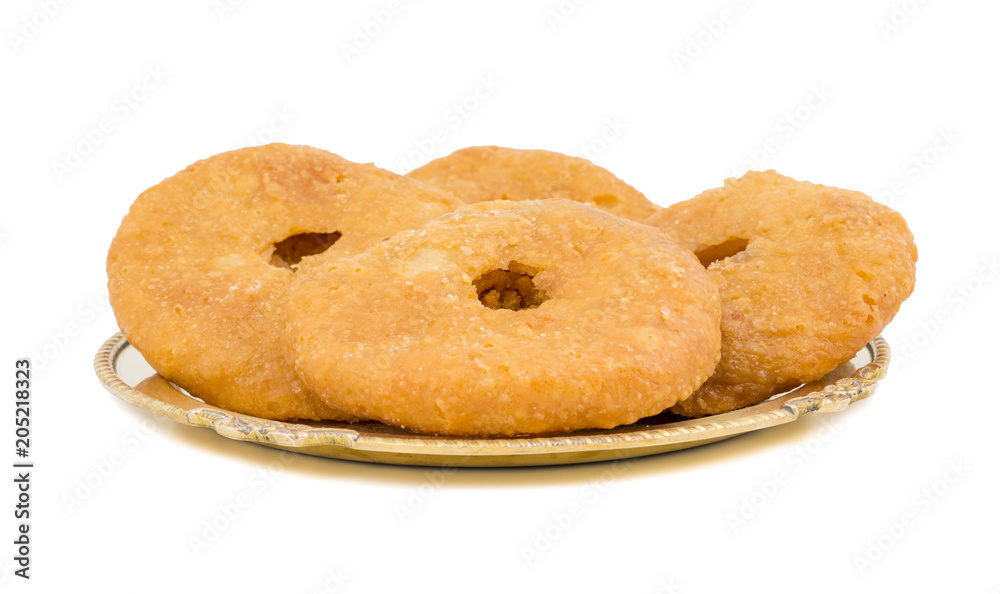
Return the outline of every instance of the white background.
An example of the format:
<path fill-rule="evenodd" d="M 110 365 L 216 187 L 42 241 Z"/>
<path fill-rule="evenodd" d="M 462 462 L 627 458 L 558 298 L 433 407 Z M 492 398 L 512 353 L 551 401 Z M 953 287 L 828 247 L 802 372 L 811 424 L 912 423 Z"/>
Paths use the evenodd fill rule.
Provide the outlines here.
<path fill-rule="evenodd" d="M 13 577 L 13 470 L 0 472 L 0 589 L 51 593 L 94 583 L 107 592 L 239 591 L 340 592 L 454 591 L 819 592 L 951 591 L 988 594 L 1000 590 L 1000 481 L 997 477 L 1000 400 L 995 380 L 998 273 L 983 263 L 998 258 L 996 172 L 1000 89 L 999 5 L 986 1 L 846 0 L 832 3 L 779 0 L 527 2 L 405 1 L 386 25 L 369 24 L 390 2 L 161 2 L 68 2 L 7 0 L 0 11 L 2 100 L 0 255 L 3 259 L 3 389 L 13 401 L 14 359 L 37 352 L 33 388 L 32 580 Z M 920 249 L 916 291 L 884 333 L 897 356 L 877 395 L 834 417 L 814 418 L 698 449 L 637 460 L 625 469 L 607 464 L 534 469 L 458 470 L 437 487 L 427 470 L 301 457 L 285 465 L 278 451 L 227 441 L 206 430 L 156 422 L 103 392 L 92 372 L 92 354 L 116 328 L 104 291 L 106 249 L 129 205 L 141 191 L 204 156 L 268 139 L 308 144 L 401 172 L 413 163 L 469 145 L 494 144 L 588 154 L 661 204 L 686 199 L 734 174 L 749 158 L 794 177 L 864 191 L 890 203 L 907 217 Z M 251 502 L 206 549 L 195 555 L 189 541 L 244 492 Z M 2 458 L 14 462 L 13 402 L 2 407 Z M 546 531 L 557 535 L 530 564 L 523 554 Z M 584 510 L 567 528 L 551 528 L 574 503 Z M 119 462 L 105 479 L 94 473 L 112 457 Z"/>

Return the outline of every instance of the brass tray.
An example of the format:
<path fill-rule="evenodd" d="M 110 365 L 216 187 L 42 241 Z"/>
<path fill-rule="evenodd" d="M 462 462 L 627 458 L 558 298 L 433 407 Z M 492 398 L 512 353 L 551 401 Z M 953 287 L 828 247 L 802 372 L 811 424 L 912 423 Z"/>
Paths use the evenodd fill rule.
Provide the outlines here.
<path fill-rule="evenodd" d="M 695 447 L 753 431 L 788 423 L 806 414 L 837 412 L 873 394 L 889 363 L 890 351 L 886 341 L 878 335 L 850 361 L 825 377 L 757 405 L 726 413 L 693 420 L 665 413 L 609 430 L 592 430 L 532 437 L 469 439 L 419 434 L 375 422 L 279 422 L 245 415 L 210 406 L 179 389 L 155 373 L 120 332 L 107 340 L 95 356 L 95 371 L 108 392 L 132 405 L 186 425 L 210 428 L 223 437 L 316 456 L 380 463 L 429 466 L 482 467 L 557 465 L 639 457 Z"/>

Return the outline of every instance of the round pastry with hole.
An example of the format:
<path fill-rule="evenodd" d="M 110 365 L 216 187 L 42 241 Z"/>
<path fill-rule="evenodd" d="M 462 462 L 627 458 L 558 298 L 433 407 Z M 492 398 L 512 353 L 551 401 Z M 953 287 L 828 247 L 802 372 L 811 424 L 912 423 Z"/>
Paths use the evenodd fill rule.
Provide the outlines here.
<path fill-rule="evenodd" d="M 494 200 L 521 200 L 564 199 L 591 204 L 612 214 L 637 221 L 643 221 L 661 208 L 649 201 L 643 194 L 605 169 L 585 159 L 545 150 L 527 150 L 489 146 L 465 148 L 431 162 L 406 175 L 445 190 L 466 203 L 475 203 Z"/>
<path fill-rule="evenodd" d="M 286 306 L 286 341 L 297 373 L 329 406 L 366 418 L 427 433 L 467 436 L 535 434 L 617 426 L 660 412 L 691 393 L 712 373 L 720 352 L 718 291 L 694 256 L 657 230 L 572 201 L 548 201 L 490 202 L 467 206 L 413 231 L 403 232 L 361 254 L 345 257 L 325 254 L 293 280 Z"/>
<path fill-rule="evenodd" d="M 423 184 L 369 165 L 356 164 L 321 150 L 303 146 L 275 144 L 223 153 L 198 162 L 142 193 L 124 218 L 108 253 L 109 296 L 119 325 L 130 342 L 161 375 L 210 404 L 246 414 L 273 419 L 348 419 L 308 393 L 283 358 L 281 307 L 289 281 L 320 251 L 349 254 L 363 250 L 399 231 L 416 227 L 459 206 L 458 202 Z"/>
<path fill-rule="evenodd" d="M 672 411 L 689 417 L 716 414 L 754 404 L 797 385 L 817 379 L 850 359 L 889 323 L 914 287 L 917 250 L 905 221 L 898 213 L 857 192 L 797 181 L 770 171 L 749 173 L 687 201 L 667 207 L 646 222 L 665 231 L 681 245 L 695 252 L 719 287 L 722 304 L 722 359 L 713 376 L 693 396 L 674 407 Z"/>

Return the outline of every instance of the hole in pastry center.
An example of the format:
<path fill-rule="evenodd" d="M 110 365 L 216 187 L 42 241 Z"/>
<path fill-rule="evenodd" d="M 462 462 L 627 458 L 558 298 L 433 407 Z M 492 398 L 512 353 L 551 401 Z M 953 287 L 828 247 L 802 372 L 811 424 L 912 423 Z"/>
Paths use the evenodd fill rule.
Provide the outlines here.
<path fill-rule="evenodd" d="M 330 248 L 342 235 L 339 231 L 329 233 L 302 233 L 294 235 L 274 244 L 274 250 L 271 257 L 271 264 L 278 267 L 294 269 L 304 257 L 320 254 Z"/>
<path fill-rule="evenodd" d="M 705 268 L 715 262 L 735 255 L 745 250 L 749 243 L 747 239 L 739 238 L 733 238 L 716 245 L 708 247 L 696 252 L 695 254 Z"/>
<path fill-rule="evenodd" d="M 535 286 L 533 279 L 538 270 L 511 260 L 506 269 L 493 269 L 486 272 L 473 281 L 477 291 L 479 299 L 483 305 L 492 309 L 505 309 L 515 311 L 537 307 L 547 299 L 544 290 Z"/>

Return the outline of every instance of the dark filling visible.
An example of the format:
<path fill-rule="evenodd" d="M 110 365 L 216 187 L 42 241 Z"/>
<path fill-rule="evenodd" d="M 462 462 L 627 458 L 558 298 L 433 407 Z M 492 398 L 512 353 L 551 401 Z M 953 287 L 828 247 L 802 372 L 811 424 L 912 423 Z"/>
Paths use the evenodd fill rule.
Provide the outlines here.
<path fill-rule="evenodd" d="M 473 282 L 477 290 L 478 296 L 483 305 L 492 309 L 506 309 L 514 311 L 536 307 L 547 300 L 544 290 L 538 288 L 534 285 L 533 278 L 538 270 L 511 260 L 507 269 L 493 269 L 483 274 Z"/>
<path fill-rule="evenodd" d="M 745 250 L 748 245 L 748 240 L 741 238 L 733 238 L 719 244 L 705 248 L 695 253 L 695 254 L 705 268 L 715 262 L 735 255 Z"/>
<path fill-rule="evenodd" d="M 342 235 L 339 231 L 330 233 L 304 233 L 293 235 L 280 242 L 274 244 L 274 251 L 271 257 L 271 264 L 278 267 L 293 268 L 300 263 L 303 257 L 315 255 L 322 253 L 332 246 Z"/>

